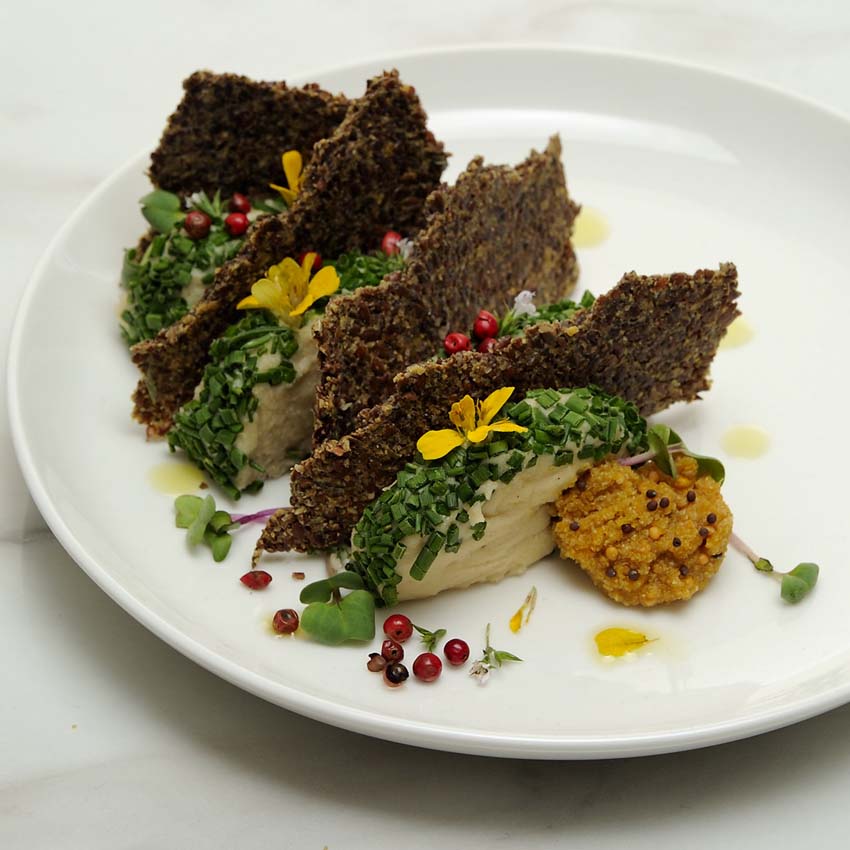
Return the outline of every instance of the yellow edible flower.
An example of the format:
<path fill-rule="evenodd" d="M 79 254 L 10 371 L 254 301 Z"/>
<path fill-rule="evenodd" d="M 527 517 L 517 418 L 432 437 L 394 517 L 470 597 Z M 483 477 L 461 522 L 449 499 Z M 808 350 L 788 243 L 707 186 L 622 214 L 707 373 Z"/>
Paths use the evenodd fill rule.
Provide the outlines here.
<path fill-rule="evenodd" d="M 311 278 L 310 274 L 317 254 L 310 252 L 305 255 L 300 266 L 293 258 L 286 258 L 280 263 L 269 268 L 266 278 L 261 279 L 252 285 L 251 295 L 241 300 L 237 306 L 238 309 L 268 309 L 281 321 L 293 328 L 301 326 L 303 313 L 318 299 L 336 292 L 339 287 L 339 277 L 333 266 L 324 266 Z"/>
<path fill-rule="evenodd" d="M 279 192 L 288 206 L 292 205 L 301 188 L 303 164 L 301 154 L 296 150 L 291 150 L 282 153 L 282 167 L 287 180 L 288 188 L 271 183 L 270 187 Z"/>
<path fill-rule="evenodd" d="M 451 406 L 450 419 L 457 429 L 443 429 L 426 432 L 417 442 L 417 448 L 425 460 L 433 460 L 441 458 L 465 442 L 479 443 L 485 440 L 490 432 L 524 432 L 528 429 L 506 419 L 495 422 L 492 421 L 514 391 L 514 387 L 506 387 L 493 392 L 482 402 L 476 403 L 468 394 Z"/>

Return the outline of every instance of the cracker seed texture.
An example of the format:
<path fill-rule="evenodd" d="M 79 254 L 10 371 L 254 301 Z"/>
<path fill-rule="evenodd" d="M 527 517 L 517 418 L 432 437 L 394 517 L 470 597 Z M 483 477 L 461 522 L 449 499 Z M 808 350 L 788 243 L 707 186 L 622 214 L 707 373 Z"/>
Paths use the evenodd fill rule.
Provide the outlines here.
<path fill-rule="evenodd" d="M 299 150 L 306 164 L 310 160 L 314 143 L 331 135 L 343 120 L 349 107 L 349 100 L 341 95 L 333 95 L 312 84 L 292 89 L 283 82 L 260 82 L 238 75 L 196 71 L 183 82 L 184 96 L 168 121 L 158 146 L 152 155 L 149 175 L 154 185 L 180 195 L 203 191 L 211 196 L 219 189 L 225 198 L 234 192 L 269 195 L 269 182 L 281 182 L 281 154 L 287 150 Z"/>
<path fill-rule="evenodd" d="M 558 137 L 552 137 L 543 153 L 532 152 L 519 166 L 485 165 L 480 157 L 473 160 L 454 185 L 441 187 L 428 199 L 426 224 L 416 239 L 404 268 L 386 279 L 380 287 L 364 288 L 349 296 L 332 300 L 317 331 L 321 374 L 317 395 L 314 446 L 353 431 L 356 414 L 385 400 L 393 393 L 393 377 L 411 364 L 429 359 L 440 347 L 446 334 L 454 328 L 470 326 L 481 307 L 503 313 L 522 289 L 535 291 L 539 303 L 561 300 L 574 286 L 579 270 L 569 237 L 579 208 L 568 196 Z"/>
<path fill-rule="evenodd" d="M 239 255 L 220 269 L 199 303 L 191 312 L 156 336 L 133 347 L 131 356 L 143 375 L 134 395 L 134 415 L 153 435 L 167 432 L 177 409 L 191 398 L 208 359 L 209 345 L 236 319 L 236 304 L 250 292 L 251 285 L 282 259 L 310 249 L 330 258 L 354 249 L 367 249 L 378 244 L 385 231 L 392 229 L 411 236 L 424 224 L 424 200 L 437 187 L 447 159 L 443 148 L 426 127 L 426 117 L 414 89 L 402 83 L 394 70 L 369 81 L 364 97 L 352 102 L 344 119 L 331 136 L 316 143 L 296 201 L 286 213 L 261 219 L 251 230 Z"/>
<path fill-rule="evenodd" d="M 256 557 L 263 551 L 320 550 L 347 544 L 353 527 L 368 504 L 393 482 L 400 467 L 415 454 L 416 440 L 427 430 L 450 427 L 447 412 L 466 392 L 479 400 L 502 386 L 515 386 L 518 398 L 532 389 L 595 385 L 636 404 L 644 416 L 654 413 L 677 401 L 692 401 L 709 387 L 708 370 L 724 331 L 737 315 L 737 271 L 732 263 L 724 263 L 718 269 L 656 276 L 625 275 L 614 289 L 565 322 L 535 324 L 521 337 L 501 339 L 492 353 L 463 352 L 446 359 L 412 366 L 395 378 L 395 392 L 386 402 L 360 414 L 358 429 L 338 440 L 328 440 L 315 450 L 312 457 L 294 468 L 291 480 L 291 506 L 273 515 L 258 542 Z"/>

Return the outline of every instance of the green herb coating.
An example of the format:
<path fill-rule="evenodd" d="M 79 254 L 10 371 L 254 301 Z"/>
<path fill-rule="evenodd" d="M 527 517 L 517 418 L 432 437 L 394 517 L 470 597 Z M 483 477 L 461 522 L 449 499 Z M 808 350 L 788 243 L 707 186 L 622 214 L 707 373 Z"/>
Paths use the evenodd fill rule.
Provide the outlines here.
<path fill-rule="evenodd" d="M 596 460 L 621 451 L 636 452 L 646 447 L 646 423 L 633 405 L 593 387 L 575 389 L 531 391 L 525 399 L 506 409 L 507 418 L 528 428 L 527 432 L 498 434 L 498 438 L 481 444 L 463 444 L 438 462 L 412 461 L 397 474 L 394 483 L 367 507 L 352 533 L 353 547 L 346 568 L 360 575 L 368 589 L 387 606 L 397 603 L 396 585 L 402 580 L 395 567 L 404 551 L 403 538 L 415 534 L 427 539 L 410 570 L 411 579 L 421 580 L 440 552 L 462 550 L 458 525 L 468 521 L 468 508 L 489 498 L 484 489 L 489 482 L 506 483 L 541 456 L 550 455 L 558 466 L 585 455 Z M 471 535 L 475 541 L 486 535 L 486 521 L 471 526 Z"/>
<path fill-rule="evenodd" d="M 270 266 L 309 249 L 331 258 L 355 249 L 368 250 L 379 245 L 384 232 L 391 229 L 411 236 L 424 222 L 424 200 L 437 185 L 447 161 L 445 151 L 426 128 L 426 116 L 413 89 L 401 83 L 395 71 L 370 80 L 365 96 L 352 102 L 345 118 L 330 138 L 317 142 L 296 201 L 286 214 L 264 218 L 252 227 L 239 255 L 217 271 L 215 280 L 196 307 L 175 324 L 134 347 L 131 356 L 143 375 L 134 395 L 134 416 L 155 435 L 168 431 L 175 411 L 191 398 L 209 355 L 210 344 L 234 321 L 236 304 L 249 293 L 254 282 L 265 275 Z"/>
<path fill-rule="evenodd" d="M 330 440 L 315 449 L 310 459 L 294 468 L 291 480 L 291 507 L 272 516 L 258 543 L 257 551 L 318 550 L 345 544 L 367 505 L 395 480 L 397 472 L 415 453 L 416 440 L 427 430 L 450 427 L 448 416 L 451 405 L 467 393 L 480 400 L 502 386 L 513 386 L 522 395 L 535 388 L 596 385 L 635 404 L 644 416 L 654 413 L 677 401 L 691 401 L 709 386 L 708 370 L 722 336 L 737 314 L 737 270 L 729 262 L 718 269 L 650 277 L 627 273 L 613 290 L 565 322 L 534 324 L 520 337 L 499 340 L 492 353 L 465 352 L 446 359 L 412 366 L 395 378 L 395 392 L 385 403 L 361 414 L 360 427 L 338 440 Z"/>
<path fill-rule="evenodd" d="M 171 450 L 181 449 L 233 498 L 238 499 L 241 492 L 234 486 L 234 479 L 250 459 L 234 445 L 247 420 L 251 422 L 259 402 L 253 390 L 256 385 L 266 383 L 273 385 L 292 382 L 296 376 L 290 359 L 297 350 L 295 335 L 290 328 L 280 325 L 266 310 L 249 311 L 211 346 L 211 359 L 206 368 L 198 397 L 185 405 L 176 415 L 174 427 L 167 436 Z M 258 364 L 263 354 L 280 354 L 280 365 L 262 372 Z"/>
<path fill-rule="evenodd" d="M 546 322 L 562 322 L 572 318 L 577 311 L 591 307 L 595 301 L 595 297 L 590 291 L 586 290 L 578 301 L 566 299 L 550 304 L 544 304 L 537 306 L 537 311 L 533 314 L 524 313 L 519 315 L 509 311 L 501 322 L 499 330 L 499 337 L 510 336 L 519 336 L 530 326 Z"/>
<path fill-rule="evenodd" d="M 127 305 L 121 315 L 121 330 L 124 340 L 131 346 L 142 340 L 154 337 L 161 329 L 174 323 L 188 312 L 189 306 L 183 296 L 183 290 L 189 283 L 194 269 L 211 281 L 216 268 L 236 257 L 244 238 L 230 236 L 224 226 L 224 219 L 228 213 L 221 203 L 220 196 L 217 192 L 212 200 L 203 195 L 193 207 L 208 214 L 212 220 L 209 236 L 195 241 L 187 236 L 180 222 L 174 223 L 167 233 L 150 233 L 142 239 L 139 246 L 126 252 L 121 281 L 127 291 Z"/>
<path fill-rule="evenodd" d="M 569 199 L 560 155 L 562 146 L 556 135 L 542 153 L 533 152 L 518 167 L 485 165 L 480 157 L 474 159 L 454 185 L 441 187 L 428 198 L 426 223 L 414 242 L 405 270 L 388 278 L 379 289 L 361 289 L 354 298 L 335 300 L 316 334 L 322 372 L 317 393 L 314 446 L 352 431 L 358 413 L 387 399 L 393 392 L 393 377 L 409 365 L 432 357 L 450 330 L 470 326 L 481 307 L 503 311 L 512 304 L 514 296 L 524 289 L 535 290 L 542 301 L 565 297 L 577 280 L 578 266 L 570 241 L 574 218 L 580 208 Z"/>
<path fill-rule="evenodd" d="M 190 457 L 232 496 L 239 496 L 234 478 L 252 460 L 234 448 L 235 439 L 243 429 L 245 419 L 252 420 L 260 402 L 252 390 L 261 383 L 278 384 L 282 382 L 290 383 L 296 378 L 290 359 L 297 350 L 297 340 L 294 332 L 280 324 L 266 311 L 251 311 L 212 344 L 212 361 L 206 367 L 200 395 L 184 406 L 175 417 L 175 424 L 168 436 L 170 447 L 185 449 Z M 384 254 L 368 255 L 353 251 L 327 263 L 338 271 L 341 291 L 353 291 L 362 285 L 372 285 L 386 273 L 403 265 L 403 258 Z M 258 371 L 259 356 L 278 353 L 284 357 L 279 367 L 267 373 Z M 321 315 L 333 295 L 315 302 L 305 317 L 308 322 Z M 281 443 L 280 452 L 285 454 L 289 448 Z M 235 350 L 233 340 L 242 341 Z"/>

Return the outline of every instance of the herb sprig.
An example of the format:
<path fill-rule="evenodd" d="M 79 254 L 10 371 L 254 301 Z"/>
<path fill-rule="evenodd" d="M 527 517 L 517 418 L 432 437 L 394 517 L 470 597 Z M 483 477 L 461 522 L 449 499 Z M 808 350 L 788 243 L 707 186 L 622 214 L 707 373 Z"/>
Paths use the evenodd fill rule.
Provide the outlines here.
<path fill-rule="evenodd" d="M 434 652 L 438 644 L 448 632 L 445 628 L 440 628 L 434 631 L 431 631 L 414 623 L 413 627 L 421 636 L 421 641 L 427 652 Z"/>
<path fill-rule="evenodd" d="M 470 668 L 469 675 L 482 685 L 486 683 L 492 670 L 502 667 L 505 662 L 520 662 L 524 660 L 509 652 L 494 649 L 490 643 L 490 625 L 488 622 L 485 632 L 485 647 L 483 651 L 482 658 L 474 662 Z"/>

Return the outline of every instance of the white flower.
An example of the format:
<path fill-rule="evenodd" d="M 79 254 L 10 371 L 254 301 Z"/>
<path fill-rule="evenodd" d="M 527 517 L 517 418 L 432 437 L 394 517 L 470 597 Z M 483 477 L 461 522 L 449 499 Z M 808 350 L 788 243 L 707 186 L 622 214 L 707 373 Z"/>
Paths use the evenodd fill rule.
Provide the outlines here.
<path fill-rule="evenodd" d="M 190 209 L 196 205 L 201 199 L 201 192 L 195 192 L 186 196 L 184 202 L 186 209 Z"/>
<path fill-rule="evenodd" d="M 404 238 L 397 243 L 399 253 L 403 260 L 407 260 L 411 254 L 413 249 L 414 243 L 412 239 Z"/>
<path fill-rule="evenodd" d="M 490 674 L 490 667 L 481 660 L 474 662 L 470 669 L 469 675 L 475 679 L 480 686 L 486 684 Z"/>
<path fill-rule="evenodd" d="M 533 291 L 523 290 L 515 297 L 513 311 L 514 315 L 518 316 L 523 315 L 529 315 L 534 316 L 538 312 L 533 302 L 535 293 Z"/>

